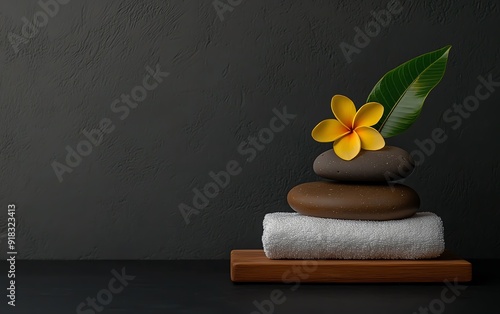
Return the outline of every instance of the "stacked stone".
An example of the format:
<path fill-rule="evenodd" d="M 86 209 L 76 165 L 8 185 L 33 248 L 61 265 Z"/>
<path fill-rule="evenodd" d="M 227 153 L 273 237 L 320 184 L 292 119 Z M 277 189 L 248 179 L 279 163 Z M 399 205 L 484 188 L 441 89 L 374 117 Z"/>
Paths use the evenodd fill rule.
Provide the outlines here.
<path fill-rule="evenodd" d="M 374 152 L 362 150 L 357 157 L 350 161 L 341 160 L 331 148 L 317 157 L 313 165 L 314 173 L 328 180 L 300 184 L 291 189 L 287 196 L 287 200 L 292 209 L 301 214 L 315 217 L 360 220 L 382 220 L 403 219 L 413 216 L 419 208 L 420 202 L 418 194 L 411 188 L 402 184 L 392 182 L 409 176 L 414 168 L 414 163 L 410 155 L 402 148 L 387 146 Z"/>

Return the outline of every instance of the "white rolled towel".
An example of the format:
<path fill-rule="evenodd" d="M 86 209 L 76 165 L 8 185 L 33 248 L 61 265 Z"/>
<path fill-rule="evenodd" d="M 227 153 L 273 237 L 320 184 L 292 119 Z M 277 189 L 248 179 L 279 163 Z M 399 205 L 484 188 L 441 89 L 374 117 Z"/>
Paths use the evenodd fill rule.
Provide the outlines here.
<path fill-rule="evenodd" d="M 348 220 L 321 218 L 307 216 L 296 213 L 277 212 L 266 215 L 263 222 L 264 229 L 262 239 L 264 250 L 267 257 L 271 259 L 420 259 L 437 257 L 443 253 L 445 245 L 443 225 L 439 216 L 429 212 L 420 212 L 409 218 L 398 220 L 378 221 Z"/>

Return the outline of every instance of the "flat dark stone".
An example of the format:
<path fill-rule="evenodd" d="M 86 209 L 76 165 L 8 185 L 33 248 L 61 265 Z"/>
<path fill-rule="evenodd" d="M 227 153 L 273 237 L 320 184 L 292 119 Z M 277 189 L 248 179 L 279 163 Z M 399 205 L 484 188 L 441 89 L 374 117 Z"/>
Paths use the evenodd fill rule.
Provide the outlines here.
<path fill-rule="evenodd" d="M 361 220 L 383 220 L 402 219 L 414 215 L 419 208 L 420 202 L 419 196 L 414 190 L 407 186 L 399 184 L 380 184 L 374 185 L 362 184 L 342 183 L 327 181 L 319 181 L 297 185 L 288 192 L 287 200 L 292 209 L 301 214 L 311 216 L 326 218 Z"/>
<path fill-rule="evenodd" d="M 387 146 L 377 151 L 370 151 L 362 150 L 359 155 L 350 161 L 343 160 L 336 155 L 332 148 L 319 155 L 315 160 L 313 166 L 314 172 L 320 176 L 329 179 L 341 181 L 363 181 L 372 182 L 393 181 L 401 179 L 410 175 L 414 168 L 414 163 L 409 153 L 400 148 L 391 146 Z"/>

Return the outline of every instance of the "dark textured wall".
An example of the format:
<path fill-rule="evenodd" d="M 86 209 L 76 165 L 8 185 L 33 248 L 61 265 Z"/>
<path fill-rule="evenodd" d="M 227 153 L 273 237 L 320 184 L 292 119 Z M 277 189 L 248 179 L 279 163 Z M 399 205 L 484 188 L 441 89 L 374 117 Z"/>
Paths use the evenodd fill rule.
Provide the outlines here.
<path fill-rule="evenodd" d="M 331 145 L 315 143 L 309 133 L 317 122 L 331 116 L 329 105 L 332 94 L 348 94 L 360 107 L 376 81 L 386 72 L 414 56 L 453 44 L 446 76 L 428 98 L 420 119 L 405 133 L 387 141 L 410 151 L 418 149 L 415 140 L 428 138 L 436 127 L 444 129 L 447 136 L 405 182 L 419 192 L 423 210 L 436 212 L 444 220 L 447 247 L 467 257 L 500 257 L 499 165 L 498 150 L 500 86 L 494 86 L 474 110 L 463 112 L 459 126 L 456 112 L 444 119 L 444 112 L 474 95 L 480 76 L 500 82 L 499 7 L 496 1 L 401 1 L 402 11 L 392 16 L 392 21 L 347 61 L 340 47 L 341 42 L 354 45 L 355 27 L 363 29 L 373 18 L 370 12 L 385 9 L 389 1 L 247 1 L 230 1 L 235 5 L 219 15 L 211 1 L 72 1 L 59 7 L 57 12 L 45 22 L 36 1 L 0 1 L 0 108 L 0 188 L 2 259 L 5 255 L 7 203 L 17 204 L 17 249 L 21 259 L 147 259 L 227 258 L 232 248 L 261 248 L 262 220 L 265 213 L 288 210 L 285 193 L 296 184 L 317 179 L 312 170 L 313 159 Z M 85 138 L 81 131 L 97 128 L 104 122 L 107 132 L 92 152 L 78 160 L 58 179 L 53 167 L 54 163 L 66 164 L 67 146 L 75 149 Z M 295 117 L 254 155 L 243 141 L 258 134 L 283 107 Z M 200 190 L 212 180 L 208 172 L 218 172 L 228 166 L 236 173 L 226 187 L 205 206 L 200 199 L 197 210 L 193 205 L 194 188 Z M 163 74 L 158 77 L 160 81 L 127 115 L 124 102 L 114 101 L 124 94 L 139 93 L 148 66 L 155 70 L 158 63 Z M 37 35 L 25 25 L 23 37 L 23 16 L 31 20 L 35 14 L 40 20 Z M 187 225 L 178 208 L 181 203 L 194 209 Z"/>

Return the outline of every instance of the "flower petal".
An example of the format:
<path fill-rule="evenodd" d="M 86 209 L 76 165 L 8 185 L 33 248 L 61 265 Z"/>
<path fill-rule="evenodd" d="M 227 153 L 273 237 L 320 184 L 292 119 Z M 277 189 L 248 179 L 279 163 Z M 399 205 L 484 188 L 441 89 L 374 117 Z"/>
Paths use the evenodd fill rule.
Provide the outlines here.
<path fill-rule="evenodd" d="M 362 126 L 364 127 L 359 127 L 354 130 L 358 135 L 361 141 L 361 148 L 367 150 L 379 150 L 385 146 L 385 141 L 381 134 L 376 130 L 371 127 Z"/>
<path fill-rule="evenodd" d="M 327 119 L 322 121 L 313 129 L 311 134 L 314 139 L 318 142 L 322 142 L 323 143 L 328 142 L 332 142 L 336 140 L 346 134 L 350 132 L 350 130 L 346 128 L 338 121 L 334 119 Z"/>
<path fill-rule="evenodd" d="M 341 95 L 336 95 L 332 97 L 331 104 L 331 108 L 334 115 L 340 123 L 342 123 L 347 129 L 352 129 L 353 121 L 356 113 L 356 109 L 354 103 L 348 97 Z"/>
<path fill-rule="evenodd" d="M 336 141 L 334 143 L 333 147 L 334 151 L 341 159 L 346 160 L 351 160 L 359 154 L 361 146 L 360 139 L 356 132 L 351 133 L 342 137 Z"/>
<path fill-rule="evenodd" d="M 358 127 L 365 126 L 369 127 L 374 125 L 380 120 L 382 116 L 384 111 L 384 107 L 379 103 L 375 102 L 367 103 L 360 108 L 355 115 L 353 122 L 353 127 L 354 129 Z"/>

